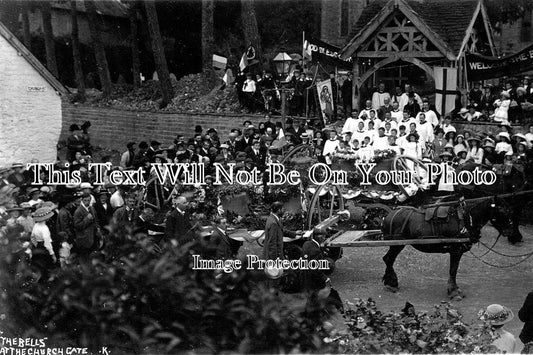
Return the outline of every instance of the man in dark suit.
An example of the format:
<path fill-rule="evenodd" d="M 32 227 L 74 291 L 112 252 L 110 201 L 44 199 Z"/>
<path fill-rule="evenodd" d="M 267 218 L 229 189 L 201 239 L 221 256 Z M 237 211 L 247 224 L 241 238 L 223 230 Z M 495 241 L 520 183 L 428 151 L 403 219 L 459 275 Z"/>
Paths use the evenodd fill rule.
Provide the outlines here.
<path fill-rule="evenodd" d="M 227 229 L 227 222 L 226 218 L 220 216 L 215 219 L 215 223 L 216 227 L 213 233 L 210 238 L 208 256 L 213 259 L 222 259 L 220 260 L 232 259 L 234 255 L 232 247 L 232 243 L 226 231 Z"/>
<path fill-rule="evenodd" d="M 245 129 L 243 137 L 236 143 L 236 148 L 235 146 L 236 151 L 240 151 L 244 152 L 247 147 L 252 145 L 254 132 L 254 128 L 253 126 L 249 126 L 249 127 Z"/>
<path fill-rule="evenodd" d="M 73 221 L 75 236 L 75 240 L 74 244 L 76 252 L 82 254 L 87 254 L 94 250 L 95 250 L 95 241 L 97 241 L 100 228 L 97 219 L 97 215 L 95 209 L 90 205 L 91 197 L 90 193 L 84 192 L 79 206 L 76 210 L 73 217 Z"/>
<path fill-rule="evenodd" d="M 352 78 L 353 76 L 351 72 L 349 72 L 348 75 L 347 79 L 345 79 L 341 87 L 341 91 L 343 104 L 344 113 L 347 118 L 352 109 L 352 98 L 353 82 Z"/>
<path fill-rule="evenodd" d="M 153 140 L 152 142 L 151 140 L 150 148 L 147 150 L 146 155 L 149 160 L 151 163 L 155 162 L 155 158 L 156 152 L 159 148 L 161 145 L 161 143 L 155 140 Z"/>
<path fill-rule="evenodd" d="M 525 301 L 521 309 L 519 310 L 518 315 L 520 320 L 525 323 L 523 328 L 519 336 L 520 340 L 525 344 L 524 350 L 521 352 L 530 354 L 533 350 L 533 292 L 530 292 L 527 296 Z"/>
<path fill-rule="evenodd" d="M 258 168 L 260 172 L 261 171 L 264 170 L 266 157 L 266 151 L 264 147 L 261 147 L 260 141 L 255 139 L 251 147 L 246 148 L 245 152 L 246 152 L 248 157 L 253 161 L 254 166 Z"/>
<path fill-rule="evenodd" d="M 271 212 L 266 222 L 265 229 L 265 238 L 263 248 L 263 259 L 276 260 L 277 258 L 284 259 L 283 244 L 283 230 L 282 223 L 280 219 L 282 215 L 282 210 L 283 204 L 280 202 L 274 202 L 271 207 Z"/>
<path fill-rule="evenodd" d="M 136 218 L 135 203 L 135 197 L 132 195 L 128 195 L 125 200 L 125 204 L 117 209 L 113 214 L 113 220 L 117 227 L 121 228 L 132 225 Z"/>
<path fill-rule="evenodd" d="M 187 199 L 183 196 L 178 196 L 173 203 L 176 208 L 171 212 L 166 221 L 165 230 L 165 239 L 169 241 L 176 241 L 178 246 L 182 246 L 187 243 L 193 240 L 193 228 L 190 215 L 186 211 L 188 204 Z"/>
<path fill-rule="evenodd" d="M 98 220 L 101 226 L 105 226 L 109 224 L 113 215 L 113 209 L 110 203 L 109 198 L 109 193 L 106 189 L 98 193 L 98 197 L 95 202 L 94 207 L 98 217 Z"/>

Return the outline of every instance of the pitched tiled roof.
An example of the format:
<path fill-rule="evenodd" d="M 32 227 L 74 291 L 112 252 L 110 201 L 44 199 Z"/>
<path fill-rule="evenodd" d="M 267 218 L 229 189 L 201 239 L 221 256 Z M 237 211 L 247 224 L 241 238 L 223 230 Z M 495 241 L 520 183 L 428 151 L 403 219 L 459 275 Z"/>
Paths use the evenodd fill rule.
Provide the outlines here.
<path fill-rule="evenodd" d="M 407 3 L 424 23 L 443 40 L 456 56 L 460 49 L 468 27 L 473 16 L 479 0 L 406 0 Z M 389 0 L 374 0 L 364 9 L 361 15 L 351 31 L 350 38 L 355 36 L 375 17 Z"/>
<path fill-rule="evenodd" d="M 95 4 L 97 14 L 106 16 L 128 18 L 128 5 L 118 0 L 100 0 L 92 2 Z M 70 11 L 70 1 L 60 0 L 52 2 L 52 8 L 66 10 Z M 86 12 L 85 6 L 83 1 L 76 1 L 77 10 L 81 12 Z"/>

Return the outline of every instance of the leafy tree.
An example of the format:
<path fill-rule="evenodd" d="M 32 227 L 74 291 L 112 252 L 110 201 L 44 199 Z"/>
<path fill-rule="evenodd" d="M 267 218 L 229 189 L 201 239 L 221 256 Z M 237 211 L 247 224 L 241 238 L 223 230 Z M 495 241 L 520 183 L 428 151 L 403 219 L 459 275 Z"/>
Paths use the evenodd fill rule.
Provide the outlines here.
<path fill-rule="evenodd" d="M 511 24 L 518 20 L 522 18 L 527 11 L 533 11 L 533 1 L 529 0 L 488 0 L 486 3 L 489 17 L 496 30 L 499 30 L 499 26 L 502 24 Z"/>

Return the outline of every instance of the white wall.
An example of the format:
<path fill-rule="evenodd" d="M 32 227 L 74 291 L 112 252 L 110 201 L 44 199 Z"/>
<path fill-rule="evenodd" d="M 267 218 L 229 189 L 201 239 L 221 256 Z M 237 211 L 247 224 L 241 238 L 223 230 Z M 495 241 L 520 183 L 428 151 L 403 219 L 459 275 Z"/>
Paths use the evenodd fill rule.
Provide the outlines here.
<path fill-rule="evenodd" d="M 56 146 L 60 135 L 62 118 L 61 103 L 60 97 L 52 86 L 9 44 L 4 37 L 0 36 L 0 167 L 16 162 L 28 163 L 33 158 L 37 158 L 41 162 L 54 162 L 57 155 Z M 28 87 L 44 88 L 45 92 L 28 92 Z"/>

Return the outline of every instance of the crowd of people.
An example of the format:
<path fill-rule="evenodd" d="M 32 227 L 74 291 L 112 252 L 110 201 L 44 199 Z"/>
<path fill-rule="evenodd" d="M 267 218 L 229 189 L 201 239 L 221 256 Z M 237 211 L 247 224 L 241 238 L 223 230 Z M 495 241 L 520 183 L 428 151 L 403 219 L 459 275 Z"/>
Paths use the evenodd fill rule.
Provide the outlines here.
<path fill-rule="evenodd" d="M 318 95 L 316 91 L 316 81 L 331 79 L 332 84 L 333 112 L 328 119 L 335 119 L 339 116 L 348 117 L 352 110 L 353 77 L 351 72 L 347 73 L 342 79 L 334 73 L 316 78 L 297 65 L 283 85 L 276 81 L 271 72 L 267 71 L 258 74 L 239 72 L 235 79 L 235 85 L 240 103 L 251 112 L 263 111 L 269 113 L 280 112 L 281 101 L 280 88 L 289 89 L 286 108 L 289 115 L 296 116 L 316 117 L 320 112 Z M 533 83 L 527 75 L 521 79 L 506 80 L 502 86 L 495 85 L 488 83 L 474 82 L 472 88 L 464 98 L 458 90 L 456 97 L 455 107 L 449 114 L 453 120 L 489 122 L 511 122 L 518 123 L 524 121 L 533 104 Z M 408 83 L 403 86 L 396 86 L 391 90 L 387 90 L 384 83 L 380 83 L 376 89 L 370 94 L 371 107 L 375 109 L 379 118 L 384 120 L 384 113 L 381 109 L 387 98 L 389 106 L 397 103 L 401 112 L 407 106 L 413 118 L 422 109 L 423 103 L 421 96 L 416 93 Z M 410 102 L 408 94 L 411 90 L 414 94 L 414 102 Z"/>

